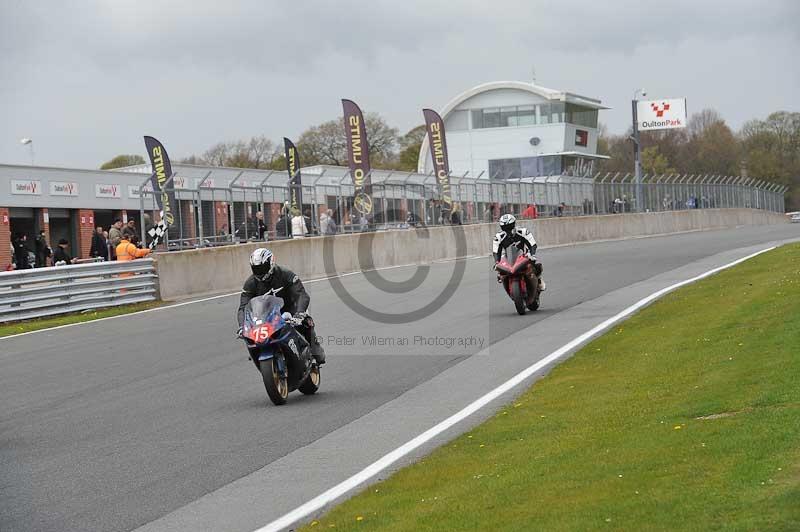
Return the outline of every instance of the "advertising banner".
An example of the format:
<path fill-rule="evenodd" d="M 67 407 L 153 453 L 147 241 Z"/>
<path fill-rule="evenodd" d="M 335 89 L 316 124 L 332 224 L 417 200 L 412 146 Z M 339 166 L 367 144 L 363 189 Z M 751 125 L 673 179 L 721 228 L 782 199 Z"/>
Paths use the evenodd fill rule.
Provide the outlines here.
<path fill-rule="evenodd" d="M 443 120 L 436 111 L 429 109 L 423 109 L 423 115 L 424 115 L 434 170 L 437 180 L 439 194 L 444 204 L 443 210 L 450 211 L 453 203 L 450 182 L 450 176 L 449 161 Z"/>
<path fill-rule="evenodd" d="M 344 123 L 349 165 L 354 185 L 354 207 L 360 213 L 367 216 L 371 215 L 373 210 L 373 201 L 371 195 L 371 188 L 369 148 L 365 123 L 360 108 L 351 100 L 343 99 Z"/>
<path fill-rule="evenodd" d="M 37 180 L 11 180 L 11 193 L 18 195 L 41 195 L 42 186 L 41 185 L 41 181 Z"/>
<path fill-rule="evenodd" d="M 95 184 L 95 193 L 97 198 L 110 198 L 112 199 L 121 198 L 121 187 L 116 184 Z"/>
<path fill-rule="evenodd" d="M 290 139 L 284 137 L 285 156 L 289 178 L 290 200 L 290 205 L 292 209 L 296 209 L 302 212 L 302 176 L 301 176 L 299 155 L 296 147 Z"/>
<path fill-rule="evenodd" d="M 50 189 L 50 195 L 57 196 L 66 196 L 77 197 L 79 194 L 78 182 L 62 182 L 52 181 L 49 183 Z"/>
<path fill-rule="evenodd" d="M 676 99 L 666 99 L 643 101 L 637 101 L 637 125 L 640 131 L 681 128 L 686 127 L 687 117 L 685 97 Z"/>
<path fill-rule="evenodd" d="M 162 220 L 168 226 L 173 225 L 175 218 L 175 212 L 176 204 L 174 187 L 169 187 L 169 191 L 162 188 L 166 182 L 172 175 L 171 163 L 168 155 L 164 147 L 155 137 L 145 136 L 144 139 L 152 167 L 152 174 L 151 181 L 158 207 L 161 212 Z"/>

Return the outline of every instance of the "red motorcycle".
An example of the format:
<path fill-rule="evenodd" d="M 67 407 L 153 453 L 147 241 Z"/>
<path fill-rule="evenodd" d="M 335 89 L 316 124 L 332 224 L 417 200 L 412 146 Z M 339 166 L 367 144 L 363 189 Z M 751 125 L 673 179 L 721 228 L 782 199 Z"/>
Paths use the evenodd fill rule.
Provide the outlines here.
<path fill-rule="evenodd" d="M 523 252 L 515 245 L 511 245 L 506 250 L 505 254 L 495 266 L 499 279 L 508 295 L 514 302 L 518 314 L 523 315 L 529 310 L 534 311 L 540 307 L 540 293 L 538 279 L 534 258 Z"/>

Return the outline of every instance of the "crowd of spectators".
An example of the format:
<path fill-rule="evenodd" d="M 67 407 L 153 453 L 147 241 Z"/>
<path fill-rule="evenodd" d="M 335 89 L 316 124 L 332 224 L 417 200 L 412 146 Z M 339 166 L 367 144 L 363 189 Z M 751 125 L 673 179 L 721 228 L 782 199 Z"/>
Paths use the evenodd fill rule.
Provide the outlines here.
<path fill-rule="evenodd" d="M 11 241 L 12 262 L 7 266 L 6 270 L 19 270 L 23 269 L 70 265 L 85 262 L 109 261 L 114 260 L 124 261 L 147 256 L 151 250 L 143 247 L 133 219 L 124 224 L 121 219 L 116 219 L 112 225 L 107 230 L 98 225 L 92 235 L 89 257 L 83 258 L 73 256 L 70 247 L 70 243 L 67 239 L 61 238 L 54 249 L 49 245 L 45 231 L 40 231 L 34 242 L 33 249 L 29 246 L 27 234 L 21 233 L 15 234 Z"/>

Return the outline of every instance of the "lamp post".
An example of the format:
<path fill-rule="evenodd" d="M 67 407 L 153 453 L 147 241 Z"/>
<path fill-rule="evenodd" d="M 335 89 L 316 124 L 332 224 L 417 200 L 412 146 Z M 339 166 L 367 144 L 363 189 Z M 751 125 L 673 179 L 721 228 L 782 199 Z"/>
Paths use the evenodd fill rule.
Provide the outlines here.
<path fill-rule="evenodd" d="M 633 131 L 632 139 L 634 144 L 635 171 L 636 195 L 636 208 L 637 212 L 642 212 L 642 182 L 641 159 L 640 136 L 638 126 L 638 120 L 637 105 L 638 101 L 637 97 L 640 92 L 642 97 L 646 97 L 647 93 L 645 89 L 637 89 L 634 93 L 632 103 L 632 109 Z"/>
<path fill-rule="evenodd" d="M 29 146 L 31 161 L 31 166 L 34 166 L 34 159 L 33 140 L 29 138 L 23 138 L 19 141 L 23 145 L 27 145 Z"/>

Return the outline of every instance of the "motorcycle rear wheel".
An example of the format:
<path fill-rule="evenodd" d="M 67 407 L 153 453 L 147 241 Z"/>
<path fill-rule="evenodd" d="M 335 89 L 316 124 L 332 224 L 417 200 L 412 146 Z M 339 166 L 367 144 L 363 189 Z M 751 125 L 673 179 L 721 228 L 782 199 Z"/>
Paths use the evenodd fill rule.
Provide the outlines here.
<path fill-rule="evenodd" d="M 313 395 L 318 391 L 320 384 L 321 379 L 319 366 L 315 364 L 312 368 L 310 373 L 306 379 L 298 388 L 300 392 L 306 395 Z"/>
<path fill-rule="evenodd" d="M 282 405 L 287 402 L 288 394 L 288 384 L 287 379 L 280 376 L 278 370 L 277 359 L 274 358 L 260 362 L 260 368 L 266 391 L 271 401 L 276 405 Z"/>
<path fill-rule="evenodd" d="M 527 309 L 526 308 L 525 299 L 522 293 L 522 290 L 519 281 L 516 279 L 512 279 L 510 288 L 512 300 L 514 301 L 515 307 L 519 315 L 525 315 Z"/>

